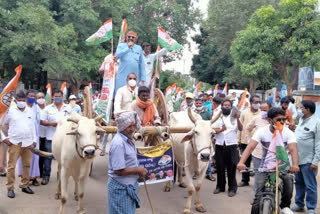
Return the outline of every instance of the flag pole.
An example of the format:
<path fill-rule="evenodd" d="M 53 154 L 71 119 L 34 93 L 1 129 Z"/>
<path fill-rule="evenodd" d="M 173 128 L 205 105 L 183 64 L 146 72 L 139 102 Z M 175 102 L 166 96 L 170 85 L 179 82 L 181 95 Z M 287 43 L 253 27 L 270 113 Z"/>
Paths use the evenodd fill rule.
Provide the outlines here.
<path fill-rule="evenodd" d="M 113 45 L 113 38 L 111 38 L 111 53 L 113 56 L 113 48 L 114 50 Z"/>
<path fill-rule="evenodd" d="M 279 186 L 279 160 L 276 160 L 276 188 L 275 203 L 275 213 L 278 214 L 278 206 L 279 190 L 278 192 L 279 188 L 278 190 Z"/>
<path fill-rule="evenodd" d="M 158 69 L 159 60 L 159 56 L 157 54 L 156 67 L 156 71 L 155 75 L 156 77 L 157 73 L 159 74 L 159 78 L 157 79 L 159 79 L 158 88 L 160 89 L 161 84 L 160 81 L 160 71 Z"/>

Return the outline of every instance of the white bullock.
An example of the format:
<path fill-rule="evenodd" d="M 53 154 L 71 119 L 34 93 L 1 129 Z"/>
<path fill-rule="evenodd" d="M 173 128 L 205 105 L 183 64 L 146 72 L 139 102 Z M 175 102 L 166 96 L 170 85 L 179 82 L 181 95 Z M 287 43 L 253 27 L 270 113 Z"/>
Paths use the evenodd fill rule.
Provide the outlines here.
<path fill-rule="evenodd" d="M 58 123 L 56 131 L 52 141 L 52 151 L 55 158 L 58 162 L 58 176 L 59 182 L 55 198 L 57 199 L 61 198 L 61 204 L 59 214 L 62 214 L 64 206 L 67 200 L 68 180 L 71 175 L 73 177 L 75 184 L 75 188 L 74 192 L 75 200 L 78 200 L 78 213 L 84 214 L 85 212 L 82 202 L 84 195 L 84 190 L 87 179 L 89 175 L 91 165 L 95 154 L 95 150 L 98 148 L 97 143 L 97 132 L 103 131 L 102 129 L 96 126 L 96 121 L 101 119 L 101 117 L 94 119 L 89 119 L 74 113 L 71 117 L 66 118 Z"/>
<path fill-rule="evenodd" d="M 200 114 L 192 113 L 190 108 L 187 112 L 175 112 L 170 115 L 170 120 L 169 125 L 176 127 L 178 126 L 183 127 L 190 126 L 194 128 L 188 133 L 180 134 L 171 134 L 175 159 L 179 168 L 182 166 L 185 168 L 186 177 L 188 193 L 188 198 L 183 213 L 187 214 L 191 213 L 191 206 L 192 196 L 195 191 L 196 193 L 196 201 L 195 199 L 196 210 L 200 212 L 207 212 L 200 200 L 200 188 L 206 172 L 208 165 L 210 159 L 213 153 L 213 146 L 211 142 L 211 136 L 214 131 L 211 127 L 211 121 L 202 120 Z M 180 186 L 183 186 L 181 170 L 181 168 L 178 172 L 178 181 Z M 198 173 L 197 179 L 195 184 L 193 183 L 192 174 L 197 171 Z"/>

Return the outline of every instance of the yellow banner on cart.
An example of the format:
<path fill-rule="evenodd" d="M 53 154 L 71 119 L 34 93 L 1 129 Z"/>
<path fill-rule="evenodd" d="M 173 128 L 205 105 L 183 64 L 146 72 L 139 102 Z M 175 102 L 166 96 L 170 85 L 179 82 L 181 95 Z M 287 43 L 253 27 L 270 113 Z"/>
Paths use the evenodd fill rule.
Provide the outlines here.
<path fill-rule="evenodd" d="M 146 148 L 137 148 L 138 152 L 142 155 L 148 157 L 159 157 L 163 156 L 165 152 L 172 148 L 172 142 L 170 141 L 171 142 L 164 143 L 157 146 Z"/>

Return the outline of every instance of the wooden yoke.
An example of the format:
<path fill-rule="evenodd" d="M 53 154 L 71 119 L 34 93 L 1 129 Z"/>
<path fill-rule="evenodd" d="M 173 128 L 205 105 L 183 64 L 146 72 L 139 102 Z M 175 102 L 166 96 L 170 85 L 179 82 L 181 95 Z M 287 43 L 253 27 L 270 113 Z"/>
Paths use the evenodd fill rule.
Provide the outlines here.
<path fill-rule="evenodd" d="M 172 133 L 187 133 L 192 130 L 192 127 L 173 127 L 161 126 L 155 127 L 157 126 L 144 126 L 146 127 L 142 127 L 140 132 L 144 135 L 153 135 L 160 134 L 165 132 Z M 115 126 L 101 126 L 102 130 L 103 128 L 106 133 L 116 133 L 117 131 L 117 127 Z"/>

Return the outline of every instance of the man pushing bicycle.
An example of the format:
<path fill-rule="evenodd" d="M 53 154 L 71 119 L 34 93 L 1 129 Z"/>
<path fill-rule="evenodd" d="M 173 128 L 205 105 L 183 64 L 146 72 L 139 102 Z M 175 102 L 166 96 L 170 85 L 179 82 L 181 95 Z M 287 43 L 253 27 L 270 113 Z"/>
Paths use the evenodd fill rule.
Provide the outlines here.
<path fill-rule="evenodd" d="M 243 153 L 237 167 L 240 170 L 246 170 L 246 165 L 244 164 L 248 157 L 259 143 L 262 145 L 263 151 L 260 166 L 257 175 L 257 190 L 251 210 L 251 214 L 259 214 L 260 210 L 260 203 L 265 187 L 266 181 L 270 173 L 274 173 L 276 170 L 277 158 L 278 160 L 278 168 L 281 172 L 289 171 L 296 174 L 299 170 L 298 162 L 298 155 L 296 139 L 294 133 L 289 128 L 284 126 L 284 123 L 286 119 L 284 110 L 278 108 L 271 108 L 268 112 L 268 119 L 270 124 L 257 130 L 251 139 L 249 144 Z M 283 189 L 281 197 L 280 208 L 282 209 L 290 206 L 293 189 L 293 175 L 282 173 Z M 292 161 L 291 167 L 288 158 L 288 154 L 290 154 Z"/>

